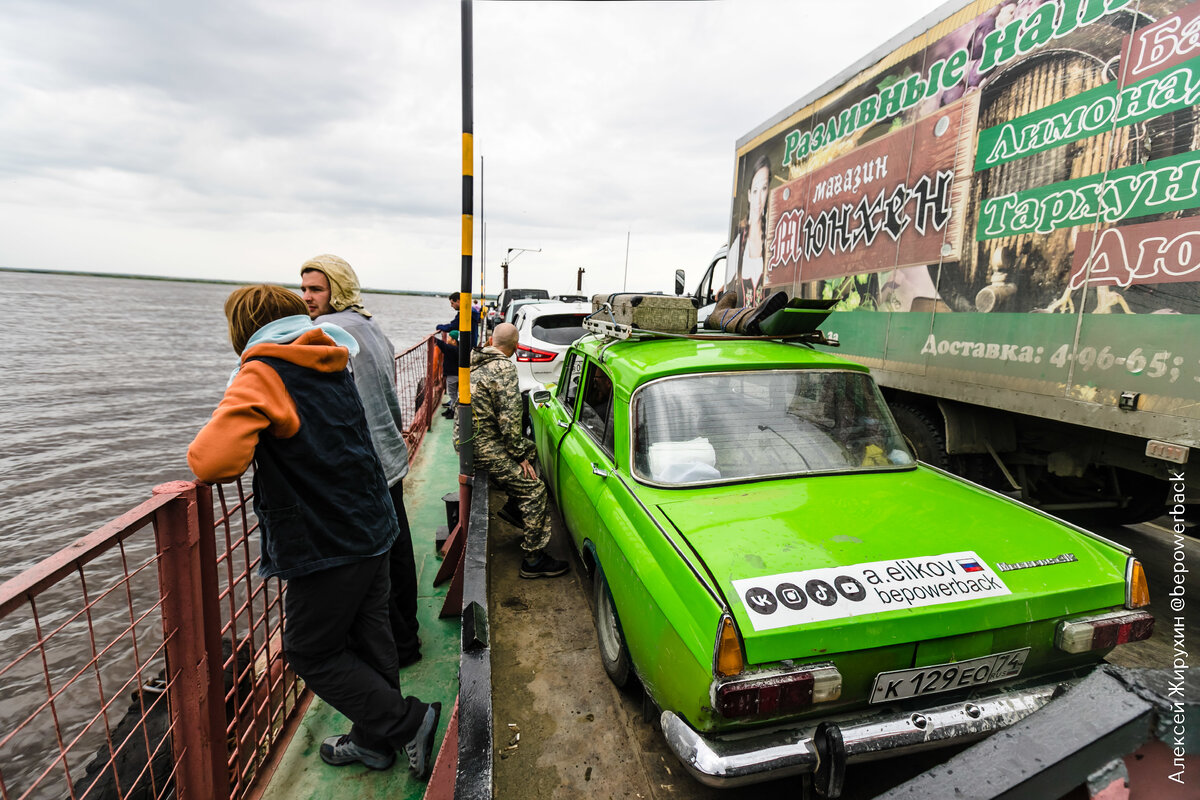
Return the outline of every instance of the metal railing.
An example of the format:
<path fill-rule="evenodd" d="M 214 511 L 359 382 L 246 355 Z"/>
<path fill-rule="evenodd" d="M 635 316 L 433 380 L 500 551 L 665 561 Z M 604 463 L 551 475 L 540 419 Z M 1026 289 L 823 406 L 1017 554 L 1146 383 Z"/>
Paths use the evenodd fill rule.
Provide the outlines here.
<path fill-rule="evenodd" d="M 257 528 L 244 478 L 218 487 L 183 480 L 155 487 L 152 498 L 0 586 L 0 798 L 242 798 L 277 757 L 310 698 L 283 660 L 281 638 L 283 627 L 282 582 L 257 576 L 258 552 L 251 536 Z M 396 358 L 397 387 L 405 417 L 410 460 L 415 457 L 444 386 L 440 353 L 429 337 Z"/>
<path fill-rule="evenodd" d="M 445 387 L 445 380 L 443 372 L 443 354 L 434 342 L 435 336 L 428 336 L 420 342 L 397 356 L 395 361 L 397 393 L 404 419 L 409 421 L 404 432 L 405 440 L 411 456 L 418 449 L 425 433 L 431 426 L 432 415 L 436 411 L 439 399 Z"/>

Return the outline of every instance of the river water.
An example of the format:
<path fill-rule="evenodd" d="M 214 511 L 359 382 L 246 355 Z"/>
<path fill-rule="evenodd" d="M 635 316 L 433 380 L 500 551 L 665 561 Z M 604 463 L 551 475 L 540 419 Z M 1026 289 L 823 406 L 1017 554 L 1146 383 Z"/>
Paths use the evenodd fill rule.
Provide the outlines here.
<path fill-rule="evenodd" d="M 186 447 L 219 401 L 236 358 L 228 339 L 222 302 L 235 287 L 228 285 L 0 271 L 0 294 L 7 307 L 0 321 L 6 355 L 0 363 L 0 581 L 6 580 L 150 497 L 151 488 L 164 481 L 192 478 L 186 463 Z M 364 301 L 400 353 L 454 315 L 445 297 L 365 294 Z"/>
<path fill-rule="evenodd" d="M 146 500 L 158 483 L 192 477 L 186 463 L 186 447 L 220 400 L 236 358 L 229 341 L 222 307 L 232 285 L 0 271 L 0 294 L 7 303 L 0 324 L 6 356 L 0 363 L 0 581 L 7 580 Z M 38 598 L 41 631 L 57 630 L 45 665 L 55 686 L 65 686 L 54 710 L 69 742 L 95 713 L 94 681 L 67 682 L 92 655 L 89 628 L 93 624 L 100 641 L 112 640 L 129 621 L 131 614 L 111 597 L 112 605 L 93 597 L 86 624 L 68 619 L 79 609 L 82 587 L 78 580 L 65 580 Z M 364 301 L 400 353 L 454 315 L 445 297 L 365 294 Z M 50 766 L 56 751 L 47 713 L 43 713 L 0 748 L 0 781 L 16 797 Z M 0 732 L 9 733 L 46 701 L 41 660 L 24 657 L 0 677 Z M 94 585 L 123 572 L 117 560 L 127 552 L 135 564 L 154 550 L 153 535 L 148 528 L 88 566 Z M 140 677 L 125 642 L 100 660 L 107 690 L 149 678 L 162 664 L 157 660 Z M 19 609 L 0 624 L 0 649 L 7 658 L 31 651 L 37 637 L 31 615 Z M 72 750 L 72 781 L 80 779 L 87 758 L 103 742 L 104 726 L 94 724 Z M 56 798 L 69 794 L 62 769 L 54 769 L 30 797 Z M 140 616 L 142 599 L 157 597 L 155 571 L 139 573 L 130 582 Z M 142 647 L 156 646 L 157 615 L 150 615 L 141 631 Z M 111 724 L 125 709 L 123 691 L 109 714 Z"/>

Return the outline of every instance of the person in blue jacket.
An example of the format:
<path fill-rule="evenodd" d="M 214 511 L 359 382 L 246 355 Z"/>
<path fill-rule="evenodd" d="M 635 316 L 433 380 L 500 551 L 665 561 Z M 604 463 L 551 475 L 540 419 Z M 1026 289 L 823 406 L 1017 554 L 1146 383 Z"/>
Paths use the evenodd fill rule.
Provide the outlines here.
<path fill-rule="evenodd" d="M 458 404 L 458 344 L 434 339 L 443 355 L 443 364 L 448 398 L 447 409 L 443 416 L 451 419 L 455 416 Z M 460 331 L 460 292 L 453 292 L 447 297 L 455 313 L 450 322 L 437 325 L 436 330 L 446 333 L 457 343 L 464 341 Z M 470 348 L 477 348 L 481 325 L 479 309 L 473 305 L 471 315 Z"/>

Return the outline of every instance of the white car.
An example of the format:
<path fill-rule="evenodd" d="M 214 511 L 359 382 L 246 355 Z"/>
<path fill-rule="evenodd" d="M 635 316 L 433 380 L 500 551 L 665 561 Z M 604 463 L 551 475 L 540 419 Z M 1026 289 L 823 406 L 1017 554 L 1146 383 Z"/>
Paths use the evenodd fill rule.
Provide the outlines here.
<path fill-rule="evenodd" d="M 516 363 L 521 393 L 544 387 L 545 383 L 557 380 L 561 367 L 563 355 L 570 345 L 586 333 L 582 325 L 583 321 L 592 311 L 590 303 L 542 301 L 525 304 L 516 309 L 512 321 L 519 331 L 519 343 L 513 359 Z"/>

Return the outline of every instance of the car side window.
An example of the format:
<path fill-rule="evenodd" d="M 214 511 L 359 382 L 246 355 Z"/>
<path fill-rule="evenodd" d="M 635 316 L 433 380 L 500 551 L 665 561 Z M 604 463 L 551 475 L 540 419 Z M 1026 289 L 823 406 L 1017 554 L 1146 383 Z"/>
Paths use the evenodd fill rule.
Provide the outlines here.
<path fill-rule="evenodd" d="M 715 300 L 712 284 L 714 274 L 724 274 L 725 259 L 723 258 L 710 265 L 707 271 L 701 280 L 697 290 L 696 296 L 702 306 L 715 302 Z"/>
<path fill-rule="evenodd" d="M 570 353 L 563 369 L 561 380 L 562 390 L 560 394 L 560 400 L 567 411 L 568 416 L 572 416 L 576 403 L 576 399 L 578 395 L 584 360 L 575 353 Z"/>
<path fill-rule="evenodd" d="M 613 389 L 611 379 L 597 365 L 593 364 L 589 367 L 584 383 L 584 391 L 579 413 L 579 420 L 583 427 L 611 457 L 614 451 L 613 408 Z"/>

